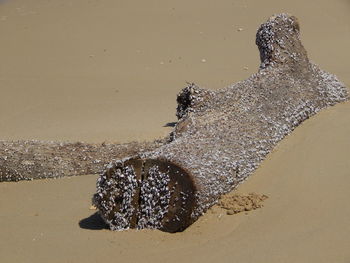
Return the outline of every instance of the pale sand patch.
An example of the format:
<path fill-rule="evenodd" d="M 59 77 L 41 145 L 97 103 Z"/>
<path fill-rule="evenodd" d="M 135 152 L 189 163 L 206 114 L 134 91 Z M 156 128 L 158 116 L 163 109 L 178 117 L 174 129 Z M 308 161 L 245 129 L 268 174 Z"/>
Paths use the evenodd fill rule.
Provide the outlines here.
<path fill-rule="evenodd" d="M 157 231 L 135 231 L 115 232 L 107 230 L 90 209 L 90 198 L 94 191 L 96 176 L 88 176 L 39 181 L 0 184 L 0 228 L 1 234 L 0 243 L 2 262 L 98 262 L 114 260 L 129 262 L 139 261 L 148 262 L 230 262 L 234 259 L 240 262 L 346 262 L 350 259 L 349 242 L 349 228 L 350 207 L 348 203 L 350 196 L 348 189 L 350 182 L 350 139 L 350 103 L 344 103 L 323 111 L 305 122 L 283 141 L 249 180 L 240 186 L 238 193 L 260 192 L 269 196 L 260 209 L 231 216 L 226 214 L 226 210 L 214 207 L 198 221 L 182 233 L 170 234 Z"/>
<path fill-rule="evenodd" d="M 244 194 L 238 194 L 234 191 L 231 191 L 233 192 L 227 194 L 220 199 L 218 203 L 219 206 L 224 209 L 227 210 L 226 214 L 229 215 L 237 214 L 238 213 L 245 212 L 257 209 L 263 207 L 263 201 L 265 201 L 268 197 L 267 195 L 254 193 Z"/>

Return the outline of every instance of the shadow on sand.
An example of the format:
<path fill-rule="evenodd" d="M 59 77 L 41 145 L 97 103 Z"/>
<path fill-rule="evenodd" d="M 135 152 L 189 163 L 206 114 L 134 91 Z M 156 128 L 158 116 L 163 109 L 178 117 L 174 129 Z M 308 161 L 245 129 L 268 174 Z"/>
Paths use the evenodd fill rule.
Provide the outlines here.
<path fill-rule="evenodd" d="M 95 230 L 109 229 L 108 227 L 103 220 L 100 215 L 96 212 L 90 216 L 84 219 L 83 219 L 79 222 L 79 226 L 84 229 Z"/>
<path fill-rule="evenodd" d="M 170 122 L 166 123 L 163 127 L 176 127 L 174 126 L 178 123 L 176 122 Z"/>

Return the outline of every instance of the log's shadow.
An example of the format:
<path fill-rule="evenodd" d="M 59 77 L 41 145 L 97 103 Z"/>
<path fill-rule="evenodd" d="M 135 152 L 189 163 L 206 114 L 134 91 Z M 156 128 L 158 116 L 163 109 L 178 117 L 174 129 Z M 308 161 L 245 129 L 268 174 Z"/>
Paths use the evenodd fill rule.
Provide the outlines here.
<path fill-rule="evenodd" d="M 109 229 L 106 223 L 103 220 L 100 215 L 96 212 L 90 216 L 79 221 L 79 226 L 84 229 L 95 230 Z"/>
<path fill-rule="evenodd" d="M 163 127 L 176 127 L 174 126 L 178 123 L 176 122 L 170 122 L 166 123 Z"/>

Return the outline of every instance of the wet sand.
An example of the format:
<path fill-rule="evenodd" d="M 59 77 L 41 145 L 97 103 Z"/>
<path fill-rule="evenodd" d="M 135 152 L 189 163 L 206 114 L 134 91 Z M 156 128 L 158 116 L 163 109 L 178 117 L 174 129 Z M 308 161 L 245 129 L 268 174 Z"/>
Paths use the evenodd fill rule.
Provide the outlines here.
<path fill-rule="evenodd" d="M 0 53 L 0 139 L 28 139 L 100 142 L 106 141 L 117 142 L 149 140 L 164 136 L 172 128 L 165 125 L 175 121 L 176 95 L 188 80 L 207 88 L 219 88 L 245 78 L 256 71 L 259 63 L 258 51 L 254 43 L 257 26 L 273 13 L 288 12 L 298 17 L 301 24 L 301 37 L 310 58 L 324 69 L 335 74 L 349 87 L 350 83 L 350 54 L 347 49 L 350 44 L 350 5 L 348 1 L 234 1 L 223 1 L 219 4 L 208 1 L 149 1 L 127 2 L 107 0 L 102 1 L 77 1 L 10 0 L 0 2 L 0 33 L 4 36 Z M 0 184 L 0 262 L 101 262 L 106 260 L 157 262 L 214 262 L 348 262 L 350 258 L 349 218 L 350 150 L 350 103 L 344 103 L 323 111 L 300 126 L 277 147 L 252 177 L 238 188 L 238 192 L 245 194 L 252 192 L 269 195 L 263 208 L 230 216 L 221 208 L 215 207 L 183 233 L 169 234 L 158 231 L 137 231 L 115 232 L 103 229 L 103 225 L 89 208 L 97 177 L 92 175 L 62 179 Z"/>

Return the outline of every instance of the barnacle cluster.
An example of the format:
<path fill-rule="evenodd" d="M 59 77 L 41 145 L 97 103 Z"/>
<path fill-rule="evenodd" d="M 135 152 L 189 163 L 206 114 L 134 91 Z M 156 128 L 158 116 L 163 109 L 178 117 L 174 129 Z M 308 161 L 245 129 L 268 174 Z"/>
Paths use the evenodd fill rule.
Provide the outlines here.
<path fill-rule="evenodd" d="M 160 229 L 170 232 L 174 232 L 183 229 L 183 223 L 190 219 L 192 209 L 195 199 L 195 187 L 187 172 L 176 165 L 167 161 L 157 160 L 149 160 L 138 158 L 131 158 L 111 163 L 97 181 L 97 190 L 93 200 L 105 222 L 114 230 L 122 230 L 132 228 L 142 229 L 147 228 Z"/>
<path fill-rule="evenodd" d="M 153 166 L 149 169 L 148 178 L 142 182 L 140 194 L 141 198 L 140 207 L 140 217 L 138 221 L 138 228 L 158 228 L 162 227 L 161 222 L 165 215 L 168 211 L 170 200 L 170 190 L 168 186 L 170 179 L 168 173 L 163 173 L 159 170 L 158 166 Z"/>

